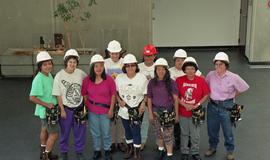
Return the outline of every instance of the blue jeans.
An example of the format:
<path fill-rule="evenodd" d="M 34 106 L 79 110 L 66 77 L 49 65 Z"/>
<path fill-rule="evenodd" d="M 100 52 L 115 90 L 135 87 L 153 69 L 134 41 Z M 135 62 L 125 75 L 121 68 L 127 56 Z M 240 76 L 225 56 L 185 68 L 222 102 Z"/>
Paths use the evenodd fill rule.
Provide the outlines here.
<path fill-rule="evenodd" d="M 126 143 L 129 144 L 133 143 L 135 147 L 141 147 L 141 142 L 140 125 L 131 125 L 130 121 L 122 118 L 123 128 L 124 126 L 125 131 Z"/>
<path fill-rule="evenodd" d="M 94 151 L 100 151 L 101 149 L 101 137 L 103 141 L 103 149 L 108 151 L 109 150 L 112 143 L 112 141 L 110 131 L 110 120 L 107 116 L 107 114 L 97 114 L 90 112 L 89 113 L 89 122 L 91 134 L 92 134 L 93 144 Z"/>
<path fill-rule="evenodd" d="M 235 148 L 234 143 L 234 139 L 233 135 L 232 126 L 230 118 L 230 113 L 227 109 L 232 107 L 233 105 L 233 100 L 229 100 L 231 101 L 227 101 L 220 103 L 214 103 L 210 102 L 208 103 L 207 112 L 207 125 L 209 140 L 210 148 L 216 149 L 219 142 L 219 131 L 221 126 L 223 133 L 225 141 L 224 144 L 228 152 L 233 152 Z"/>

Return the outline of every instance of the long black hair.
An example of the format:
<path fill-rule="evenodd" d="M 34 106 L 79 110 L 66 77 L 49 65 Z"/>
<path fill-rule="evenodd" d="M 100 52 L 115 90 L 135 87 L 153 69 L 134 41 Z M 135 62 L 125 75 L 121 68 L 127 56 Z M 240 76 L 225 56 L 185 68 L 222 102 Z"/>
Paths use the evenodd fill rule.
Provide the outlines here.
<path fill-rule="evenodd" d="M 89 77 L 92 82 L 95 83 L 96 78 L 96 74 L 94 70 L 95 63 L 94 63 L 90 65 L 90 72 Z M 106 79 L 105 67 L 101 75 L 101 77 L 103 80 L 107 80 Z"/>
<path fill-rule="evenodd" d="M 166 72 L 164 77 L 163 80 L 165 83 L 168 94 L 172 97 L 172 82 L 169 70 L 168 69 L 166 66 L 163 66 Z M 157 85 L 158 81 L 158 76 L 156 72 L 157 68 L 158 67 L 155 67 L 154 74 L 154 79 L 153 77 L 154 85 Z"/>

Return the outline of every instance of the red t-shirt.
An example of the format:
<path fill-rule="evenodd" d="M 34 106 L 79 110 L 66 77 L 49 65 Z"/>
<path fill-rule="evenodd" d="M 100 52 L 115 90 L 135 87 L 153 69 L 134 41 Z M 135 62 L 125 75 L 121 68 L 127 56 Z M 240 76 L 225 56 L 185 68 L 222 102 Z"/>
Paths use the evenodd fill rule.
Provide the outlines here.
<path fill-rule="evenodd" d="M 186 75 L 177 78 L 176 81 L 179 92 L 179 99 L 188 104 L 195 104 L 199 102 L 204 96 L 209 94 L 210 91 L 208 86 L 204 78 L 197 76 L 195 76 L 193 80 L 189 80 Z M 191 117 L 192 115 L 192 111 L 188 111 L 184 106 L 180 105 L 179 106 L 179 115 L 183 116 L 184 117 Z"/>

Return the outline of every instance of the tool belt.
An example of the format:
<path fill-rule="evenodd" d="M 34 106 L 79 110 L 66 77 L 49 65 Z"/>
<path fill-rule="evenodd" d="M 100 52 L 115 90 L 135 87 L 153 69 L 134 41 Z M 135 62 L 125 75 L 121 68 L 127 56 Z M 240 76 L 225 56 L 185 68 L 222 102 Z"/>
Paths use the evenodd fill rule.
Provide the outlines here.
<path fill-rule="evenodd" d="M 232 108 L 228 109 L 227 109 L 230 113 L 230 119 L 232 124 L 236 129 L 236 122 L 240 121 L 241 119 L 242 121 L 241 116 L 241 111 L 243 110 L 244 106 L 239 104 L 234 104 Z"/>
<path fill-rule="evenodd" d="M 140 114 L 139 112 L 139 106 L 140 106 L 142 102 L 140 102 L 138 106 L 138 107 L 130 107 L 129 105 L 125 104 L 125 107 L 128 109 L 129 119 L 131 123 L 131 125 L 140 125 L 142 121 L 143 114 Z"/>
<path fill-rule="evenodd" d="M 111 119 L 112 123 L 113 121 L 115 125 L 116 124 L 116 120 L 120 117 L 118 116 L 119 108 L 120 108 L 118 103 L 116 101 L 115 107 L 114 105 L 113 116 Z"/>
<path fill-rule="evenodd" d="M 175 117 L 176 115 L 174 111 L 169 111 L 168 109 L 164 109 L 164 107 L 159 107 L 157 108 L 161 108 L 156 112 L 160 123 L 162 127 L 172 127 L 175 123 Z"/>
<path fill-rule="evenodd" d="M 192 110 L 192 121 L 195 126 L 197 126 L 203 124 L 205 120 L 205 108 L 201 105 L 196 108 Z"/>
<path fill-rule="evenodd" d="M 49 126 L 50 125 L 54 125 L 58 124 L 60 116 L 60 110 L 58 106 L 59 105 L 54 105 L 54 107 L 50 109 L 48 108 L 46 108 L 46 120 Z"/>
<path fill-rule="evenodd" d="M 81 103 L 78 107 L 74 108 L 74 118 L 77 123 L 77 124 L 81 124 L 85 123 L 88 119 L 88 110 L 86 106 L 85 107 L 84 103 Z"/>

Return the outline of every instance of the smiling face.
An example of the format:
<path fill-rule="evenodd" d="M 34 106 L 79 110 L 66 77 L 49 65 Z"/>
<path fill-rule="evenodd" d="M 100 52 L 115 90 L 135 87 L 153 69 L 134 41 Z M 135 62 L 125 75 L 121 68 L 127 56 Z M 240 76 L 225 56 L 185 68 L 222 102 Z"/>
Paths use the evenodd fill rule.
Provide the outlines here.
<path fill-rule="evenodd" d="M 175 67 L 180 70 L 185 59 L 186 58 L 175 58 L 174 62 L 175 60 Z"/>
<path fill-rule="evenodd" d="M 41 67 L 41 72 L 47 75 L 48 74 L 52 71 L 53 65 L 52 61 L 50 60 L 46 61 L 43 61 Z"/>
<path fill-rule="evenodd" d="M 127 74 L 128 75 L 132 75 L 136 73 L 136 68 L 137 70 L 136 66 L 137 67 L 136 63 L 127 63 L 129 64 L 125 64 L 124 66 L 126 70 Z"/>
<path fill-rule="evenodd" d="M 104 70 L 104 62 L 96 62 L 98 63 L 94 63 L 94 72 L 97 76 L 101 76 Z"/>
<path fill-rule="evenodd" d="M 165 66 L 157 66 L 156 68 L 156 72 L 158 79 L 164 79 L 166 72 Z"/>
<path fill-rule="evenodd" d="M 118 52 L 112 53 L 111 51 L 110 55 L 110 59 L 111 58 L 113 62 L 118 62 L 120 58 L 120 53 Z"/>
<path fill-rule="evenodd" d="M 147 65 L 152 65 L 154 62 L 156 55 L 144 55 L 144 63 Z"/>
<path fill-rule="evenodd" d="M 66 65 L 66 69 L 71 72 L 72 72 L 76 69 L 77 65 L 77 60 L 75 58 L 71 58 L 67 61 Z"/>
<path fill-rule="evenodd" d="M 194 77 L 196 72 L 196 68 L 193 66 L 186 66 L 185 69 L 185 74 L 189 77 Z"/>

